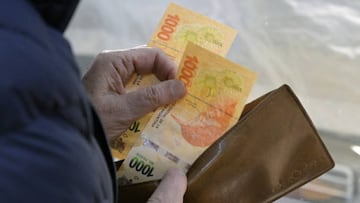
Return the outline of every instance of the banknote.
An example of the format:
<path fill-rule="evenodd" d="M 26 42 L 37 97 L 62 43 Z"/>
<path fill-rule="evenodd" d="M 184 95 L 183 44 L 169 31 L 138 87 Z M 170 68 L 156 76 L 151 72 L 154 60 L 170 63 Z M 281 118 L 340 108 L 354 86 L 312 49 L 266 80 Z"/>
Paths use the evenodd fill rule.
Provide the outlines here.
<path fill-rule="evenodd" d="M 178 78 L 183 81 L 187 89 L 187 95 L 183 98 L 175 103 L 160 108 L 155 111 L 142 133 L 137 145 L 132 148 L 124 162 L 122 168 L 118 172 L 118 176 L 124 184 L 143 182 L 161 178 L 166 170 L 170 167 L 176 167 L 181 169 L 185 172 L 198 157 L 201 153 L 221 136 L 238 121 L 248 96 L 256 78 L 256 74 L 249 70 L 199 46 L 193 43 L 189 42 L 185 51 L 179 67 Z M 135 163 L 140 163 L 147 164 L 149 170 L 141 171 L 145 166 L 141 167 Z"/>
<path fill-rule="evenodd" d="M 115 137 L 110 140 L 111 151 L 114 158 L 121 160 L 125 159 L 128 153 L 135 143 L 137 139 L 140 135 L 140 133 L 145 127 L 151 117 L 152 113 L 148 113 L 140 119 L 133 122 L 129 128 L 122 134 Z M 127 92 L 131 92 L 143 87 L 149 86 L 154 84 L 159 81 L 154 77 L 144 77 L 140 75 L 133 75 L 130 81 L 126 87 Z"/>
<path fill-rule="evenodd" d="M 161 48 L 169 57 L 173 59 L 176 64 L 179 63 L 187 43 L 190 41 L 219 55 L 225 56 L 229 50 L 235 38 L 237 31 L 228 26 L 213 20 L 201 14 L 197 13 L 175 4 L 171 3 L 168 7 L 153 35 L 148 46 Z"/>
<path fill-rule="evenodd" d="M 237 31 L 230 27 L 213 20 L 201 14 L 197 13 L 175 4 L 171 3 L 168 7 L 153 34 L 148 44 L 151 47 L 157 47 L 164 51 L 176 64 L 179 64 L 181 58 L 187 42 L 190 41 L 207 49 L 222 56 L 225 56 L 229 50 L 235 38 Z M 113 156 L 119 159 L 124 159 L 145 126 L 151 117 L 152 113 L 149 114 L 134 122 L 126 132 L 110 140 Z M 134 75 L 126 87 L 128 91 L 133 91 L 139 88 L 154 84 L 160 81 L 153 75 Z"/>

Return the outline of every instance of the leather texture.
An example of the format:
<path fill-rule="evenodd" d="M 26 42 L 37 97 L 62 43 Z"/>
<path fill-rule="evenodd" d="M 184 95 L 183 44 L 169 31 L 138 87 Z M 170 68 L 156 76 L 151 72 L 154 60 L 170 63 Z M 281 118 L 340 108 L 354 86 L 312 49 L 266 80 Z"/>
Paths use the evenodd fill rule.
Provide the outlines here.
<path fill-rule="evenodd" d="M 289 86 L 284 85 L 246 105 L 239 122 L 211 146 L 196 160 L 187 173 L 188 185 L 184 198 L 184 203 L 250 203 L 271 202 L 319 176 L 332 168 L 334 163 L 331 157 L 307 114 L 298 99 Z M 119 202 L 146 202 L 160 181 L 151 182 L 119 187 L 120 195 Z"/>

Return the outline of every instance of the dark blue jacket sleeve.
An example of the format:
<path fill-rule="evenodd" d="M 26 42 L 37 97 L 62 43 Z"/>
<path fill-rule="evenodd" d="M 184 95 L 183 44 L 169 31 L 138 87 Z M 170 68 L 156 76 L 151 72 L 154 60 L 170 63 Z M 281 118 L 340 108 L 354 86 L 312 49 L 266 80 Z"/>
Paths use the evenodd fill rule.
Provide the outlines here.
<path fill-rule="evenodd" d="M 5 0 L 10 4 L 7 8 L 0 7 L 0 153 L 0 202 L 87 202 L 113 202 L 115 198 L 113 171 L 109 154 L 103 132 L 100 131 L 101 140 L 95 135 L 94 120 L 92 109 L 80 80 L 78 70 L 73 58 L 70 47 L 62 35 L 55 30 L 46 26 L 39 17 L 25 1 L 19 0 L 15 1 Z M 10 10 L 12 5 L 15 10 Z"/>

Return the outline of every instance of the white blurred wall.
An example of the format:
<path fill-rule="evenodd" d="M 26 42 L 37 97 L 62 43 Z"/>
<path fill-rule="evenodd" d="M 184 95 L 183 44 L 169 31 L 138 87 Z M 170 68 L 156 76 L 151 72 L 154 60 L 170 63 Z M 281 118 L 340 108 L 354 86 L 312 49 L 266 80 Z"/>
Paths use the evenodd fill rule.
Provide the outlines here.
<path fill-rule="evenodd" d="M 200 1 L 180 0 L 174 2 L 210 17 L 237 29 L 239 33 L 228 56 L 228 58 L 257 72 L 259 77 L 251 95 L 251 100 L 285 83 L 289 84 L 300 98 L 314 123 L 318 128 L 349 135 L 360 135 L 360 1 L 350 0 L 314 0 L 310 1 L 294 0 L 280 0 L 276 1 L 258 0 L 222 0 Z M 76 54 L 93 56 L 105 49 L 123 49 L 147 43 L 167 6 L 170 1 L 109 0 L 105 1 L 91 0 L 83 0 L 80 5 L 66 35 L 71 42 Z"/>

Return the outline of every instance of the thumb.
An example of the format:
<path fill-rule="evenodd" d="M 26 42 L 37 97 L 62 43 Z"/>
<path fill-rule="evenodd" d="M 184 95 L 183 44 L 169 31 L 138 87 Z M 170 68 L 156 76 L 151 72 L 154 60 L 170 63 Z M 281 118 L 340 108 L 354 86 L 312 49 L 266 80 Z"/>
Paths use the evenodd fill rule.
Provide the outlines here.
<path fill-rule="evenodd" d="M 183 201 L 183 197 L 186 190 L 187 179 L 186 178 L 185 174 L 179 169 L 173 168 L 174 169 L 169 169 L 160 184 L 150 198 L 147 203 L 182 203 Z"/>
<path fill-rule="evenodd" d="M 163 81 L 155 85 L 143 88 L 133 92 L 128 93 L 126 96 L 126 105 L 130 114 L 136 119 L 143 116 L 147 113 L 152 111 L 158 107 L 171 103 L 179 99 L 185 95 L 186 91 L 184 84 L 181 81 L 173 79 L 174 80 L 169 80 Z"/>

